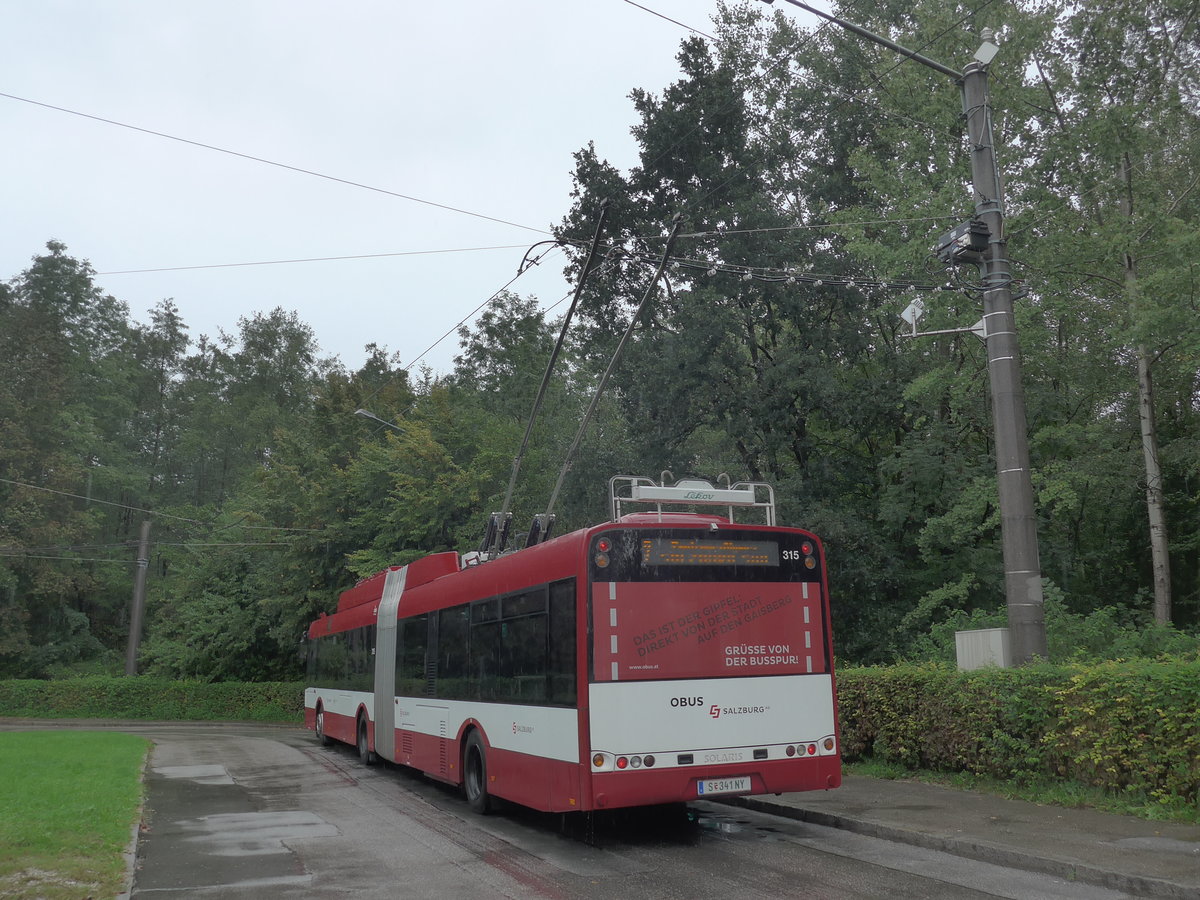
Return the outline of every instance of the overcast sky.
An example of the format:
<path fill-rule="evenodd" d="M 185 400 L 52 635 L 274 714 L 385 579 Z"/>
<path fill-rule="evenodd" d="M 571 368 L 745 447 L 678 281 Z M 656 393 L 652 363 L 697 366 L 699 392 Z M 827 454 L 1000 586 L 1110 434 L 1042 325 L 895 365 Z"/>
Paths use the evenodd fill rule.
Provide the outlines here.
<path fill-rule="evenodd" d="M 678 77 L 675 55 L 688 30 L 620 0 L 465 0 L 461 2 L 265 0 L 103 0 L 41 0 L 2 4 L 0 92 L 514 223 L 506 225 L 4 97 L 0 101 L 3 155 L 0 280 L 12 279 L 54 238 L 94 266 L 103 289 L 128 303 L 134 320 L 147 323 L 149 308 L 173 297 L 193 337 L 236 331 L 239 317 L 279 306 L 294 311 L 313 328 L 322 351 L 356 369 L 370 341 L 385 346 L 407 365 L 516 274 L 521 257 L 569 209 L 573 152 L 594 140 L 600 155 L 624 170 L 636 162 L 631 89 L 659 91 Z M 557 251 L 510 288 L 550 306 L 570 290 Z M 642 5 L 708 33 L 717 0 L 646 0 Z M 367 255 L 412 254 L 363 259 L 120 274 L 128 270 Z M 421 359 L 439 373 L 449 369 L 458 344 L 453 335 Z"/>

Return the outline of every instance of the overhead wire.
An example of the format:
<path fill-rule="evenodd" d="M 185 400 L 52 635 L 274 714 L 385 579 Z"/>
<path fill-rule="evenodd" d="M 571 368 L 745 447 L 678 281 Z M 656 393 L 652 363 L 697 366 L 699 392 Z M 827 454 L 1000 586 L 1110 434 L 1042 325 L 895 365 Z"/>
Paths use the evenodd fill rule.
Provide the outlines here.
<path fill-rule="evenodd" d="M 361 401 L 364 405 L 368 404 L 384 390 L 396 381 L 400 374 L 409 370 L 476 314 L 510 287 L 527 272 L 542 262 L 545 258 L 556 250 L 560 250 L 564 241 L 557 240 L 538 243 L 551 243 L 555 245 L 530 260 L 528 250 L 516 274 L 479 304 L 409 362 L 403 366 L 387 380 L 368 395 Z"/>
<path fill-rule="evenodd" d="M 665 149 L 650 161 L 646 168 L 653 167 L 663 160 L 666 156 L 679 147 L 702 127 L 703 122 L 697 122 L 692 128 L 680 135 Z M 722 115 L 732 110 L 740 102 L 740 98 L 719 108 L 717 113 Z M 673 22 L 675 21 L 649 8 L 636 3 L 630 4 L 647 12 Z M 683 27 L 714 42 L 717 41 L 714 37 L 689 26 L 676 22 Z M 781 58 L 775 65 L 788 61 L 787 59 Z M 816 31 L 808 38 L 815 39 Z M 818 26 L 818 32 L 822 26 Z"/>
<path fill-rule="evenodd" d="M 373 191 L 446 210 L 528 230 L 549 233 L 543 230 L 357 182 L 188 139 L 0 92 L 0 96 L 179 142 L 359 188 Z M 513 249 L 514 245 L 500 247 L 486 247 L 402 252 L 231 263 L 121 270 L 97 273 L 103 275 L 112 275 L 269 265 L 442 253 L 505 249 Z M 207 523 L 194 519 L 92 498 L 1 478 L 5 482 L 143 513 L 200 525 L 213 526 L 215 522 Z M 406 368 L 412 367 L 470 318 L 514 283 L 528 269 L 523 269 L 410 362 Z M 831 223 L 827 225 L 800 225 L 761 229 L 747 229 L 688 233 L 680 237 L 700 237 L 718 235 L 776 232 L 801 229 L 845 226 L 852 223 Z M 624 0 L 629 4 L 685 28 L 713 41 L 712 36 L 654 11 L 631 0 Z M 207 544 L 186 541 L 177 546 L 282 546 L 278 542 Z M 274 526 L 242 526 L 248 528 L 311 532 L 318 529 L 293 529 Z M 876 223 L 917 221 L 921 220 L 876 220 Z M 546 310 L 552 309 L 564 300 L 569 294 Z M 722 185 L 700 198 L 705 199 Z M 125 562 L 114 560 L 95 560 L 103 562 Z M 73 560 L 80 559 L 75 557 L 61 557 Z M 705 265 L 702 261 L 695 265 Z"/>
<path fill-rule="evenodd" d="M 825 82 L 824 86 L 842 101 L 830 110 L 830 115 L 849 103 L 858 103 L 868 106 L 877 114 L 885 118 L 919 126 L 932 133 L 952 138 L 961 141 L 963 136 L 957 132 L 952 134 L 942 127 L 913 116 L 888 110 L 882 104 L 864 93 L 878 86 L 891 96 L 884 85 L 884 79 L 909 59 L 901 59 L 882 72 L 869 84 L 864 86 L 861 93 L 848 93 L 840 86 Z M 850 41 L 849 44 L 859 59 L 869 63 L 864 51 L 859 42 Z M 938 40 L 959 24 L 961 20 L 921 46 L 920 51 L 926 49 L 934 42 Z M 798 132 L 790 131 L 789 139 L 797 136 Z M 833 24 L 828 21 L 824 21 L 822 27 Z M 764 72 L 762 78 L 768 73 Z"/>
<path fill-rule="evenodd" d="M 459 214 L 542 234 L 551 234 L 546 229 L 530 226 L 391 190 L 242 152 L 91 114 L 0 91 L 1 97 L 64 113 L 239 158 L 360 189 L 398 198 Z"/>
<path fill-rule="evenodd" d="M 959 218 L 951 215 L 938 216 L 872 219 L 849 222 L 806 223 L 783 226 L 777 226 L 749 229 L 723 228 L 706 231 L 681 234 L 679 238 L 689 238 L 766 233 L 785 231 L 827 229 L 876 225 L 925 223 Z"/>
<path fill-rule="evenodd" d="M 848 102 L 858 102 L 871 105 L 877 113 L 887 118 L 916 124 L 932 132 L 943 132 L 942 127 L 912 116 L 887 110 L 881 104 L 862 94 L 847 94 L 842 86 L 824 82 L 824 87 L 843 99 L 842 103 L 832 109 L 831 114 Z M 882 80 L 908 59 L 902 59 L 888 68 L 871 83 L 862 88 L 864 92 L 877 85 L 882 86 Z M 859 58 L 868 62 L 861 46 L 858 42 L 849 42 Z M 927 49 L 932 43 L 942 37 L 959 23 L 955 24 L 922 46 L 921 50 Z M 816 38 L 820 30 L 828 26 L 833 26 L 832 22 L 825 20 L 812 33 L 812 38 Z M 800 47 L 789 51 L 793 56 L 804 48 Z M 767 68 L 760 77 L 764 77 L 771 72 L 773 68 Z M 790 136 L 795 136 L 794 131 Z M 996 0 L 988 0 L 989 3 Z"/>
<path fill-rule="evenodd" d="M 522 249 L 526 244 L 514 244 L 475 247 L 385 252 L 380 253 L 221 263 L 105 271 L 96 272 L 96 276 L 104 276 L 276 265 L 444 254 Z M 805 230 L 827 229 L 877 225 L 902 224 L 956 220 L 958 216 L 947 215 L 915 218 L 878 219 L 847 222 L 807 223 L 752 229 L 722 229 L 710 231 L 689 232 L 679 235 L 679 239 Z M 662 235 L 635 235 L 633 239 L 644 240 L 661 239 Z M 575 239 L 562 239 L 561 243 L 579 246 L 586 243 Z"/>
<path fill-rule="evenodd" d="M 922 291 L 953 289 L 953 280 L 941 286 L 913 279 L 878 279 L 844 276 L 825 276 L 814 273 L 799 273 L 794 267 L 781 270 L 764 267 L 710 262 L 706 271 L 708 275 L 724 274 L 739 275 L 745 280 L 797 283 L 802 282 L 818 286 L 838 285 L 866 287 L 870 286 Z M 695 232 L 679 236 L 695 238 L 743 234 L 767 233 L 820 228 L 841 229 L 853 225 L 884 224 L 907 224 L 948 220 L 955 220 L 956 216 L 947 216 L 882 220 L 853 223 L 813 223 L 757 229 L 723 229 Z M 883 84 L 884 79 L 913 58 L 904 57 L 880 73 L 857 93 L 846 95 L 830 110 L 830 115 L 851 102 L 871 102 L 865 93 Z M 778 67 L 794 58 L 803 48 L 818 38 L 825 26 L 833 23 L 828 19 L 811 32 L 803 34 L 798 45 L 780 53 L 773 63 L 769 63 L 758 78 L 765 78 Z M 917 54 L 935 43 L 971 17 L 979 14 L 997 1 L 987 0 L 921 45 Z M 731 175 L 699 197 L 691 199 L 690 204 L 700 204 L 733 181 Z M 877 110 L 887 116 L 912 122 L 939 133 L 941 128 L 911 117 L 890 115 L 875 103 Z M 701 261 L 686 261 L 677 257 L 672 260 L 674 267 L 681 265 L 699 268 L 705 264 Z M 638 236 L 639 240 L 662 240 L 661 234 Z M 660 155 L 659 160 L 681 143 L 686 134 Z M 852 42 L 858 54 L 864 56 L 857 44 Z M 652 259 L 648 257 L 642 261 L 650 265 Z M 732 103 L 724 108 L 731 109 L 736 104 Z M 965 137 L 960 134 L 956 138 L 961 141 Z"/>
<path fill-rule="evenodd" d="M 998 0 L 987 0 L 976 10 L 970 11 L 954 23 L 917 48 L 915 52 L 920 53 L 971 17 L 977 15 Z M 895 71 L 901 66 L 913 60 L 906 57 L 898 61 L 883 71 L 864 87 L 860 93 L 865 93 L 881 83 L 883 79 Z M 732 181 L 732 175 L 693 202 L 698 203 L 708 199 L 712 194 L 726 186 Z M 828 115 L 834 114 L 851 100 L 855 99 L 855 95 L 845 97 L 828 111 Z M 833 24 L 827 21 L 812 33 L 814 38 L 825 25 Z"/>
<path fill-rule="evenodd" d="M 28 555 L 34 553 L 55 551 L 64 552 L 80 552 L 86 550 L 127 550 L 137 547 L 137 541 L 132 539 L 123 542 L 100 544 L 79 544 L 22 548 L 12 546 L 0 547 L 0 554 L 15 554 Z M 155 540 L 155 546 L 251 547 L 258 546 L 294 546 L 293 542 L 283 541 L 212 542 L 196 541 L 167 541 Z"/>
<path fill-rule="evenodd" d="M 359 188 L 506 225 L 543 234 L 552 234 L 545 229 L 525 225 L 409 195 L 291 165 L 142 127 L 27 98 L 0 92 L 0 96 L 57 111 L 210 150 Z M 445 251 L 423 251 L 288 260 L 156 268 L 102 272 L 97 275 L 132 274 L 146 272 L 174 271 L 319 261 L 338 259 L 355 259 L 443 252 L 463 252 L 471 250 L 512 249 L 501 247 L 487 247 Z M 423 358 L 472 316 L 517 280 L 529 268 L 526 267 L 480 304 L 465 318 L 461 320 L 403 367 L 409 369 Z M 384 387 L 380 387 L 367 400 L 377 395 Z"/>
<path fill-rule="evenodd" d="M 0 483 L 8 484 L 99 504 L 118 508 L 147 515 L 184 522 L 205 527 L 217 527 L 220 531 L 230 526 L 225 525 L 219 526 L 215 520 L 207 522 L 200 520 L 96 498 L 50 488 L 7 478 L 0 478 Z M 235 526 L 250 530 L 268 530 L 301 533 L 316 533 L 324 529 L 306 529 L 280 526 L 240 525 Z"/>
<path fill-rule="evenodd" d="M 811 272 L 801 271 L 798 267 L 778 268 L 721 263 L 708 260 L 672 256 L 669 261 L 673 271 L 683 268 L 702 270 L 709 276 L 724 275 L 737 276 L 743 280 L 772 283 L 807 284 L 818 287 L 872 287 L 927 291 L 944 289 L 944 285 L 908 278 L 876 278 L 869 276 Z M 650 265 L 656 260 L 647 253 L 624 253 L 624 257 Z"/>
<path fill-rule="evenodd" d="M 696 34 L 711 40 L 716 40 L 713 36 L 696 28 L 643 5 L 632 0 L 622 0 L 626 3 L 650 14 L 684 28 Z"/>
<path fill-rule="evenodd" d="M 764 60 L 767 64 L 765 69 L 758 77 L 765 78 L 778 68 L 788 63 L 819 38 L 823 30 L 832 23 L 824 21 L 810 32 L 802 33 L 797 44 L 778 55 L 774 61 Z M 680 238 L 694 238 L 741 234 L 765 233 L 807 229 L 848 227 L 849 223 L 835 223 L 815 224 L 809 223 L 790 226 L 781 226 L 764 229 L 723 229 L 717 232 L 711 231 L 692 232 L 679 235 Z M 652 166 L 664 158 L 700 128 L 702 123 L 698 122 L 692 129 L 677 138 L 648 165 Z M 650 8 L 637 3 L 630 3 L 635 7 L 673 22 L 690 31 L 715 41 L 710 35 L 665 16 Z M 701 203 L 730 183 L 731 176 L 699 197 L 692 200 L 691 204 Z M 857 101 L 868 102 L 866 98 L 850 94 L 832 109 L 831 114 L 849 102 Z M 899 66 L 899 62 L 880 74 L 864 91 L 869 90 Z M 922 220 L 900 219 L 896 220 L 876 220 L 872 222 L 855 224 L 876 224 L 905 223 Z M 927 42 L 921 49 L 925 48 L 959 25 L 964 18 Z M 635 236 L 635 240 L 663 240 L 662 234 Z M 937 131 L 937 126 L 907 117 L 902 117 L 923 125 L 930 130 Z M 721 112 L 727 112 L 735 107 L 739 101 L 734 101 L 722 107 Z M 948 215 L 944 217 L 929 217 L 924 221 L 935 221 L 957 217 Z M 988 0 L 981 9 L 996 1 Z"/>
<path fill-rule="evenodd" d="M 162 138 L 295 172 L 473 217 L 542 234 L 552 235 L 550 231 L 475 212 L 402 193 L 241 152 L 131 124 L 0 91 L 1 97 Z M 340 257 L 310 259 L 221 264 L 114 271 L 97 273 L 105 276 L 151 272 L 240 267 L 254 265 L 274 265 L 297 262 L 326 261 Z M 467 320 L 463 319 L 411 361 L 406 368 L 411 368 Z M 472 315 L 513 283 L 526 269 L 521 269 L 516 276 L 477 307 Z M 369 258 L 398 255 L 417 255 L 413 253 L 367 254 L 341 258 Z M 427 253 L 436 252 L 465 252 L 461 251 L 418 251 Z M 469 249 L 503 249 L 497 247 Z M 371 397 L 377 395 L 382 386 Z"/>
<path fill-rule="evenodd" d="M 548 250 L 529 265 L 520 270 L 500 288 L 494 292 L 443 334 L 420 354 L 407 364 L 404 368 L 409 369 L 435 348 L 489 303 L 505 291 L 530 269 L 539 264 L 544 257 L 555 250 L 561 249 L 561 245 L 556 242 L 556 246 Z"/>
<path fill-rule="evenodd" d="M 354 187 L 384 194 L 446 210 L 540 233 L 550 233 L 541 229 L 359 182 L 195 140 L 4 92 L 0 92 L 1 97 L 166 139 Z M 413 251 L 379 254 L 363 254 L 335 257 L 317 257 L 289 260 L 276 260 L 119 270 L 96 273 L 105 276 L 143 273 L 210 269 L 368 258 L 447 252 L 465 252 L 469 250 L 511 249 L 510 246 L 453 250 Z M 624 0 L 628 4 L 686 29 L 711 41 L 716 41 L 712 35 L 630 0 Z M 409 364 L 415 364 L 445 339 L 455 329 L 451 329 Z M 689 135 L 684 134 L 661 155 L 668 153 Z"/>
<path fill-rule="evenodd" d="M 778 68 L 788 63 L 798 55 L 810 44 L 816 41 L 824 29 L 832 23 L 823 20 L 812 32 L 802 32 L 798 44 L 781 53 L 758 75 L 759 79 L 764 79 Z M 649 166 L 655 165 L 702 127 L 702 122 L 697 122 L 691 129 L 679 136 L 663 151 L 650 162 Z M 701 202 L 729 183 L 732 178 L 722 182 L 694 202 Z M 724 114 L 735 108 L 741 100 L 740 96 L 737 100 L 723 106 L 718 110 L 718 114 Z M 636 3 L 631 3 L 638 8 L 669 21 L 675 21 L 649 8 Z M 715 42 L 715 38 L 690 26 L 675 22 L 692 32 L 703 36 Z M 658 239 L 662 239 L 662 235 L 654 235 Z M 858 98 L 846 97 L 847 101 Z M 844 104 L 839 104 L 834 111 Z"/>
<path fill-rule="evenodd" d="M 0 96 L 61 112 L 242 158 L 357 187 L 448 210 L 530 230 L 543 231 L 516 223 L 361 183 L 205 143 L 11 94 L 0 92 Z M 132 274 L 136 273 L 241 267 L 259 265 L 275 265 L 304 262 L 329 261 L 341 259 L 357 259 L 445 252 L 466 252 L 472 250 L 512 248 L 491 247 L 487 248 L 463 248 L 455 250 L 414 251 L 379 254 L 364 254 L 336 257 L 316 257 L 293 260 L 277 260 L 109 271 L 97 273 L 103 275 Z M 664 15 L 643 5 L 627 0 L 624 1 L 646 12 L 664 19 L 710 40 L 715 40 L 712 35 Z M 467 319 L 462 319 L 408 364 L 414 365 L 462 325 Z M 514 282 L 515 278 L 477 307 L 470 315 L 475 313 Z M 684 135 L 661 155 L 665 155 L 688 136 Z M 816 31 L 802 43 L 816 38 Z M 787 61 L 782 56 L 774 65 Z M 697 237 L 706 233 L 702 232 L 688 235 Z"/>
<path fill-rule="evenodd" d="M 406 194 L 292 165 L 143 127 L 0 91 L 1 97 L 181 143 L 353 187 L 403 199 L 433 207 L 541 234 L 552 235 L 548 230 L 527 225 Z M 96 274 L 103 275 L 132 274 L 136 272 L 173 271 L 192 269 L 222 268 L 248 265 L 281 264 L 288 262 L 325 261 L 314 259 L 308 260 L 269 261 L 262 263 L 241 263 L 115 271 Z M 406 368 L 416 364 L 467 320 L 463 319 L 413 359 Z M 477 307 L 475 313 L 523 274 L 522 270 L 504 286 Z M 353 257 L 358 258 L 399 254 L 372 254 Z"/>
<path fill-rule="evenodd" d="M 541 233 L 550 233 L 544 230 L 402 193 L 199 141 L 0 91 L 1 97 L 213 151 L 358 188 L 375 192 L 486 220 Z M 121 270 L 96 273 L 102 275 L 111 275 L 284 264 L 434 253 L 507 248 L 490 247 L 486 248 L 463 248 L 459 250 L 413 251 L 379 254 L 364 254 L 336 257 L 316 257 L 292 260 L 278 260 Z M 716 40 L 712 35 L 630 0 L 623 0 L 628 4 L 670 22 L 711 41 Z M 781 56 L 763 73 L 763 77 L 776 67 L 787 62 L 797 51 L 816 38 L 827 23 L 823 23 L 801 41 L 801 47 L 792 49 L 789 56 Z M 464 318 L 411 361 L 408 368 L 418 362 L 464 323 Z M 699 122 L 691 131 L 679 138 L 657 158 L 661 159 L 701 126 Z M 471 316 L 514 282 L 515 277 L 471 312 Z M 700 202 L 728 183 L 728 179 L 701 197 Z M 878 76 L 873 85 L 893 70 L 895 66 Z M 710 234 L 703 231 L 686 235 L 692 237 Z M 981 9 L 996 1 L 988 0 Z"/>
<path fill-rule="evenodd" d="M 475 247 L 386 252 L 378 253 L 255 261 L 131 269 L 96 272 L 96 276 L 103 276 L 230 268 L 306 263 L 415 256 L 519 249 L 527 245 L 522 244 Z"/>
<path fill-rule="evenodd" d="M 0 552 L 19 552 L 23 553 L 59 551 L 68 552 L 78 552 L 86 550 L 119 549 L 126 549 L 135 545 L 136 541 L 130 541 L 100 544 L 79 544 L 40 546 L 28 547 L 6 546 L 0 547 Z"/>
<path fill-rule="evenodd" d="M 90 562 L 111 563 L 125 565 L 138 565 L 138 560 L 123 560 L 107 558 L 98 558 L 21 554 L 14 554 L 0 553 L 0 558 L 34 559 L 53 560 L 75 562 Z"/>

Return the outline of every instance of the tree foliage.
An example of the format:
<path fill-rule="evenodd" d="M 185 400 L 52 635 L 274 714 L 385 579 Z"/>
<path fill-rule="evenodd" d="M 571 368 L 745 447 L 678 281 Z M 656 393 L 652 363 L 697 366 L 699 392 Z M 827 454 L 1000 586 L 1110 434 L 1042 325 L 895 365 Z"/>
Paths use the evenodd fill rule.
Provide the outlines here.
<path fill-rule="evenodd" d="M 321 356 L 312 330 L 284 308 L 246 315 L 230 332 L 192 337 L 173 302 L 164 299 L 142 324 L 94 284 L 92 269 L 56 242 L 0 289 L 0 676 L 117 669 L 125 644 L 136 532 L 147 515 L 153 525 L 144 670 L 208 680 L 294 677 L 296 643 L 306 624 L 360 576 L 437 551 L 474 549 L 503 500 L 526 429 L 530 438 L 513 491 L 514 532 L 545 508 L 584 410 L 644 294 L 651 293 L 558 497 L 559 532 L 606 517 L 604 483 L 614 473 L 731 476 L 773 482 L 784 520 L 821 533 L 829 554 L 838 655 L 861 663 L 947 656 L 954 628 L 997 621 L 1004 599 L 985 351 L 969 333 L 910 339 L 897 315 L 920 291 L 930 330 L 970 327 L 981 315 L 980 285 L 971 267 L 942 268 L 929 247 L 973 212 L 961 103 L 953 81 L 827 25 L 805 31 L 786 9 L 731 3 L 720 11 L 713 40 L 683 39 L 677 79 L 660 92 L 633 91 L 638 163 L 621 172 L 593 142 L 575 154 L 574 190 L 557 232 L 572 248 L 585 245 L 607 200 L 602 263 L 587 275 L 576 317 L 532 428 L 528 419 L 560 327 L 533 299 L 502 292 L 461 334 L 453 371 L 414 379 L 376 345 L 356 371 Z M 990 67 L 991 94 L 1014 265 L 1042 563 L 1056 657 L 1180 650 L 1200 620 L 1200 344 L 1195 265 L 1200 207 L 1200 58 L 1195 10 L 1179 0 L 1072 5 L 1018 0 L 971 9 L 943 0 L 880 4 L 845 0 L 839 14 L 957 68 L 969 60 L 988 26 L 1003 48 Z M 1147 627 L 1160 572 L 1151 544 L 1166 550 L 1173 625 Z M 675 215 L 683 223 L 662 283 L 650 282 Z"/>

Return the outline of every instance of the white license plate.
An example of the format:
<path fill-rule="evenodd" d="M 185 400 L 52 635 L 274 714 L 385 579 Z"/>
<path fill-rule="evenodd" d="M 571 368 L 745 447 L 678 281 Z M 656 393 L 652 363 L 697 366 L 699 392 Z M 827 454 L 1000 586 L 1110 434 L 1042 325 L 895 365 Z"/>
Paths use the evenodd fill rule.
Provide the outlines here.
<path fill-rule="evenodd" d="M 744 777 L 700 780 L 697 785 L 697 796 L 702 797 L 715 794 L 746 792 L 751 790 L 751 779 L 748 775 Z"/>

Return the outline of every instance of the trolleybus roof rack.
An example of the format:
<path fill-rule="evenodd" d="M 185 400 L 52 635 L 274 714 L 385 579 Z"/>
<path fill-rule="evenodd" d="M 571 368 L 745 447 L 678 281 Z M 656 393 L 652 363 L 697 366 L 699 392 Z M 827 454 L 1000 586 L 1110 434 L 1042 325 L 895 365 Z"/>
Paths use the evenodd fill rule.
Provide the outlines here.
<path fill-rule="evenodd" d="M 764 511 L 767 526 L 775 525 L 775 504 L 773 488 L 768 484 L 757 482 L 739 482 L 731 485 L 729 477 L 725 472 L 718 476 L 717 485 L 701 479 L 682 479 L 672 484 L 673 476 L 669 471 L 663 471 L 660 483 L 646 476 L 614 475 L 609 481 L 611 515 L 614 521 L 620 520 L 624 504 L 653 504 L 660 516 L 664 513 L 663 505 L 680 506 L 715 506 L 727 508 L 729 521 L 735 521 L 734 510 L 738 508 L 758 508 Z"/>

